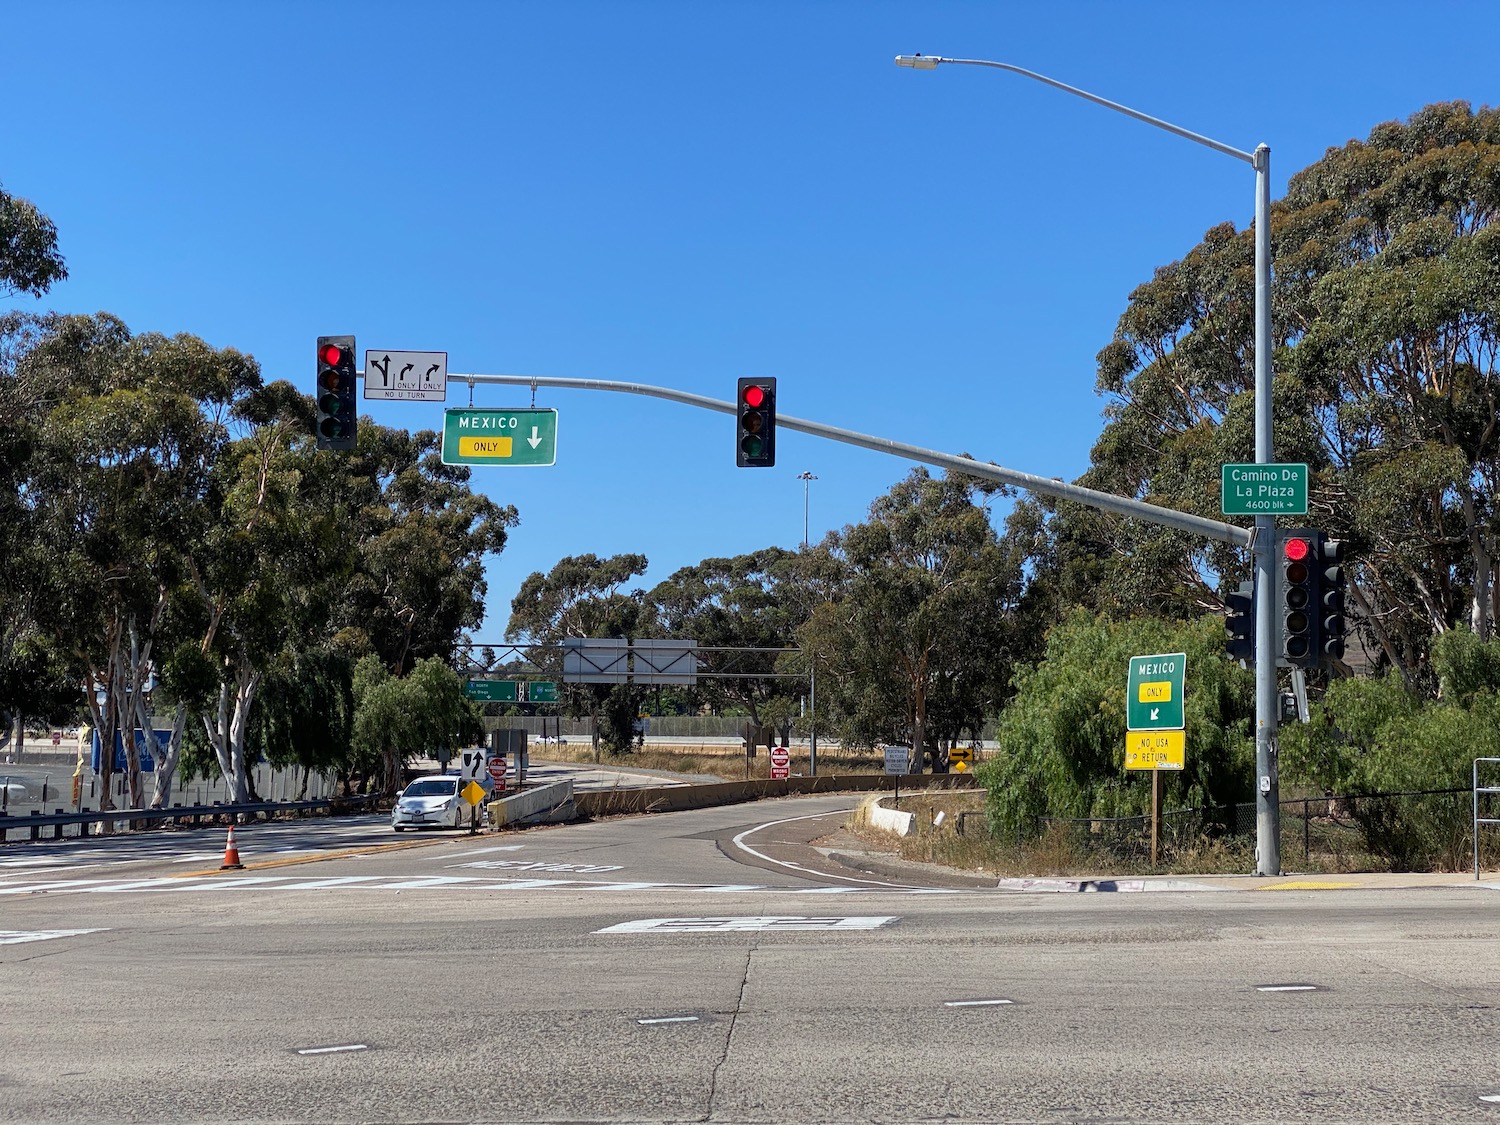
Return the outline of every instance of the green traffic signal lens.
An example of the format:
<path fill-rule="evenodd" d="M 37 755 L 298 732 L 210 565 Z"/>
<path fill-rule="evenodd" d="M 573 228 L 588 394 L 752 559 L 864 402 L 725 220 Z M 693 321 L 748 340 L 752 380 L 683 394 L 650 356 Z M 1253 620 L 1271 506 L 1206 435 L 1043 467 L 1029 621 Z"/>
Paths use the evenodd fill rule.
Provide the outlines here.
<path fill-rule="evenodd" d="M 343 426 L 339 419 L 332 417 L 322 419 L 319 423 L 319 432 L 325 439 L 334 440 L 343 436 Z"/>
<path fill-rule="evenodd" d="M 321 412 L 325 414 L 334 414 L 338 412 L 340 405 L 340 400 L 338 396 L 334 394 L 324 394 L 319 398 L 318 407 Z"/>
<path fill-rule="evenodd" d="M 1306 589 L 1299 587 L 1294 587 L 1287 590 L 1285 600 L 1287 607 L 1294 609 L 1302 609 L 1308 604 L 1309 596 Z"/>
<path fill-rule="evenodd" d="M 1309 649 L 1308 642 L 1305 637 L 1295 637 L 1287 639 L 1286 646 L 1287 656 L 1294 659 L 1300 659 L 1307 656 Z"/>
<path fill-rule="evenodd" d="M 761 456 L 764 448 L 762 440 L 753 434 L 744 438 L 741 444 L 741 448 L 744 454 L 748 458 L 757 458 Z"/>

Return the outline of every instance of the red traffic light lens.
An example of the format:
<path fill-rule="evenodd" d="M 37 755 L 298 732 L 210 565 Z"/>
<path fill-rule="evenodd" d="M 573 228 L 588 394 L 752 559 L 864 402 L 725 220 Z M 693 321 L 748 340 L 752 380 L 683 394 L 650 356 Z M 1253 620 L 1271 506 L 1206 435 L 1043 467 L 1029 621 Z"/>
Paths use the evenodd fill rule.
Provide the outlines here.
<path fill-rule="evenodd" d="M 321 357 L 322 361 L 329 366 L 336 366 L 340 365 L 344 358 L 344 349 L 336 345 L 328 345 L 324 347 Z"/>
<path fill-rule="evenodd" d="M 1310 552 L 1310 545 L 1307 540 L 1299 538 L 1290 538 L 1284 542 L 1284 553 L 1287 559 L 1297 561 L 1307 558 Z"/>
<path fill-rule="evenodd" d="M 758 408 L 763 405 L 765 398 L 765 390 L 761 387 L 756 385 L 752 385 L 745 388 L 743 396 L 744 403 L 748 406 L 754 408 Z"/>

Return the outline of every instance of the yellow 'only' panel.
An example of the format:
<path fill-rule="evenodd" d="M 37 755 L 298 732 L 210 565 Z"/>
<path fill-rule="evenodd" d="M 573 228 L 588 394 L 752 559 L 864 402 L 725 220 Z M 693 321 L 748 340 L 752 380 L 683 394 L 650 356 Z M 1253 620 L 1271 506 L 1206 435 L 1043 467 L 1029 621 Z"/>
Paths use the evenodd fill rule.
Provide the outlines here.
<path fill-rule="evenodd" d="M 1172 681 L 1151 681 L 1138 684 L 1138 701 L 1144 703 L 1161 703 L 1170 702 L 1172 697 Z"/>
<path fill-rule="evenodd" d="M 472 457 L 485 456 L 503 458 L 508 458 L 512 456 L 513 439 L 508 436 L 503 437 L 487 436 L 459 436 L 459 451 L 461 456 Z"/>

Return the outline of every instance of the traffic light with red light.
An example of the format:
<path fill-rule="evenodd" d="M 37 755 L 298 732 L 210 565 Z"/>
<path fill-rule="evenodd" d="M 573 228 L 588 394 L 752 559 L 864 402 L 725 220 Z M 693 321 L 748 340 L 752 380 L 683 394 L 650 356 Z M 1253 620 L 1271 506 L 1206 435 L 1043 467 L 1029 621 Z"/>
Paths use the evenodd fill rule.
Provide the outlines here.
<path fill-rule="evenodd" d="M 1278 662 L 1310 670 L 1319 666 L 1321 653 L 1319 641 L 1319 578 L 1321 574 L 1318 545 L 1321 533 L 1311 529 L 1283 529 L 1277 531 L 1277 627 L 1279 631 Z"/>
<path fill-rule="evenodd" d="M 319 336 L 317 343 L 316 428 L 316 447 L 321 450 L 351 450 L 355 448 L 357 433 L 357 379 L 355 363 L 355 338 L 351 336 Z"/>
<path fill-rule="evenodd" d="M 1318 596 L 1321 655 L 1324 659 L 1343 659 L 1346 633 L 1345 604 L 1346 575 L 1344 564 L 1344 543 L 1319 534 L 1318 580 L 1319 584 Z"/>
<path fill-rule="evenodd" d="M 738 467 L 772 467 L 775 463 L 775 414 L 776 378 L 742 378 L 738 380 L 737 411 L 736 462 Z"/>
<path fill-rule="evenodd" d="M 1254 586 L 1253 582 L 1241 582 L 1237 591 L 1225 595 L 1227 612 L 1226 625 L 1228 636 L 1226 647 L 1228 656 L 1246 666 L 1254 664 L 1255 607 Z"/>

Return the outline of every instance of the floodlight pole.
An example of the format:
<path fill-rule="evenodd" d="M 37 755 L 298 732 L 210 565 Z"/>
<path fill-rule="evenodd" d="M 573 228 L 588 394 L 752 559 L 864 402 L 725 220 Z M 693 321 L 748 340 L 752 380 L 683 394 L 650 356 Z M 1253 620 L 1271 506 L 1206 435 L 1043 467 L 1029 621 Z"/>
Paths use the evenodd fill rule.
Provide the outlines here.
<path fill-rule="evenodd" d="M 934 69 L 940 64 L 972 65 L 1008 71 L 1041 82 L 1250 164 L 1256 171 L 1254 235 L 1255 258 L 1254 325 L 1255 460 L 1258 465 L 1273 462 L 1272 401 L 1272 357 L 1269 147 L 1262 142 L 1252 154 L 1021 67 L 994 61 L 918 55 L 896 55 L 896 65 L 916 69 Z M 1279 804 L 1275 623 L 1274 516 L 1257 515 L 1252 548 L 1257 592 L 1255 642 L 1257 874 L 1280 875 Z"/>

